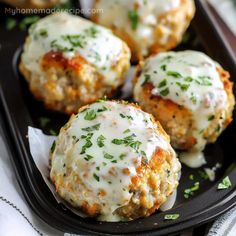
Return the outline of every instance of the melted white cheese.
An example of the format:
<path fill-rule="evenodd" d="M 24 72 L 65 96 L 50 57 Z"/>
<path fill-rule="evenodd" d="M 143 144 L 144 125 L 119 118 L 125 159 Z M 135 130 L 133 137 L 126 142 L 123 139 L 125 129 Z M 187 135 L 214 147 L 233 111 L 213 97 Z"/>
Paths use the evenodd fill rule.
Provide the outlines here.
<path fill-rule="evenodd" d="M 43 18 L 30 28 L 29 33 L 29 40 L 25 46 L 22 59 L 27 69 L 34 73 L 40 75 L 42 74 L 39 62 L 44 55 L 52 50 L 57 51 L 62 51 L 57 48 L 63 48 L 63 55 L 67 58 L 71 58 L 79 54 L 90 63 L 95 66 L 98 71 L 103 75 L 108 84 L 112 84 L 117 76 L 112 67 L 119 59 L 123 49 L 123 43 L 120 39 L 113 35 L 111 31 L 82 18 L 65 13 L 57 13 Z M 73 46 L 68 39 L 65 39 L 68 35 L 73 42 L 78 46 Z M 73 49 L 73 51 L 67 50 L 68 49 Z"/>
<path fill-rule="evenodd" d="M 199 151 L 194 152 L 190 151 L 191 152 L 183 152 L 179 154 L 179 160 L 186 165 L 191 168 L 198 168 L 205 164 L 206 164 L 206 162 L 205 157 L 203 152 Z"/>
<path fill-rule="evenodd" d="M 203 158 L 199 158 L 202 154 L 196 152 L 203 150 L 206 144 L 206 141 L 203 136 L 204 131 L 208 128 L 215 114 L 223 109 L 227 101 L 227 96 L 216 68 L 216 63 L 203 53 L 194 51 L 184 51 L 180 52 L 173 52 L 161 53 L 146 60 L 140 77 L 134 88 L 134 95 L 137 101 L 141 90 L 142 90 L 142 84 L 146 81 L 151 83 L 155 86 L 151 94 L 157 95 L 183 106 L 191 111 L 195 124 L 195 128 L 192 135 L 196 138 L 197 142 L 191 151 L 191 154 L 185 154 L 185 162 L 194 159 L 193 156 L 196 155 L 201 163 L 204 163 Z M 198 164 L 194 163 L 192 164 L 195 166 Z M 221 116 L 224 116 L 223 111 Z"/>
<path fill-rule="evenodd" d="M 98 0 L 95 8 L 103 9 L 104 13 L 99 14 L 99 22 L 102 24 L 107 25 L 107 22 L 109 22 L 118 28 L 126 33 L 134 40 L 138 43 L 143 42 L 139 45 L 141 46 L 143 55 L 148 55 L 147 47 L 151 46 L 154 42 L 155 36 L 155 28 L 158 23 L 158 17 L 162 14 L 172 10 L 176 8 L 180 5 L 180 0 L 128 0 L 130 1 L 124 0 L 113 1 L 109 0 Z M 139 20 L 136 31 L 132 29 L 132 22 L 129 17 L 129 12 L 135 11 L 135 8 L 139 18 Z M 163 45 L 167 39 L 163 39 Z"/>
<path fill-rule="evenodd" d="M 103 205 L 103 214 L 101 219 L 109 221 L 118 221 L 117 216 L 112 214 L 116 209 L 127 204 L 130 200 L 133 194 L 128 192 L 132 176 L 136 175 L 136 168 L 141 165 L 142 158 L 145 154 L 147 162 L 151 159 L 155 151 L 159 149 L 167 150 L 172 153 L 174 152 L 167 140 L 162 135 L 157 129 L 157 124 L 152 121 L 150 115 L 130 105 L 106 101 L 108 102 L 98 102 L 90 105 L 88 109 L 71 118 L 69 125 L 66 129 L 66 133 L 60 134 L 58 139 L 60 143 L 53 154 L 51 175 L 54 173 L 63 175 L 64 170 L 63 165 L 68 166 L 79 175 L 81 182 L 93 192 L 94 199 L 99 199 L 101 205 Z M 89 139 L 91 146 L 87 147 L 84 153 L 82 150 L 86 143 L 86 137 L 91 136 Z M 173 171 L 179 172 L 179 163 L 176 158 L 176 165 L 173 161 Z M 123 140 L 128 139 L 134 141 L 128 144 L 120 143 L 116 140 Z M 98 198 L 98 194 L 101 189 L 106 190 L 106 195 Z M 95 118 L 91 120 L 86 120 L 87 116 L 92 113 L 96 114 Z M 131 174 L 124 174 L 124 169 L 128 169 Z M 95 201 L 91 198 L 86 200 L 91 204 Z M 99 147 L 98 141 L 99 137 L 103 137 Z"/>

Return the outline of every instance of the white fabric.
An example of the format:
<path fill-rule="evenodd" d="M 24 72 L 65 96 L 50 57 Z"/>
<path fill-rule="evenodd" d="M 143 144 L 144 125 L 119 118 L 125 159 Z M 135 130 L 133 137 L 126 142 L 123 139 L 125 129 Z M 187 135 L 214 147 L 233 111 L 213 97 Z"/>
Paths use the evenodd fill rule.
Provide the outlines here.
<path fill-rule="evenodd" d="M 224 215 L 222 216 L 214 223 L 207 236 L 235 236 L 236 234 L 236 208 L 234 208 L 228 212 Z"/>
<path fill-rule="evenodd" d="M 0 236 L 14 236 L 18 235 L 29 236 L 41 235 L 54 236 L 60 236 L 64 234 L 52 228 L 43 222 L 30 210 L 23 197 L 15 176 L 15 174 L 10 161 L 9 156 L 5 147 L 5 143 L 0 135 Z"/>

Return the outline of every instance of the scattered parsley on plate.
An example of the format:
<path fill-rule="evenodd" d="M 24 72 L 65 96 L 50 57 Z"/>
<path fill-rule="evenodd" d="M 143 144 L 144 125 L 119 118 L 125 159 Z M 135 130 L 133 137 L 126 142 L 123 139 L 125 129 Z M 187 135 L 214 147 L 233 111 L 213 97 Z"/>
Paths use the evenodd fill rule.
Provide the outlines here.
<path fill-rule="evenodd" d="M 168 214 L 164 216 L 164 219 L 167 220 L 174 220 L 178 219 L 180 215 L 178 214 Z"/>
<path fill-rule="evenodd" d="M 227 176 L 221 181 L 223 182 L 219 183 L 217 188 L 218 190 L 227 189 L 231 187 L 232 185 L 230 180 L 228 176 Z"/>

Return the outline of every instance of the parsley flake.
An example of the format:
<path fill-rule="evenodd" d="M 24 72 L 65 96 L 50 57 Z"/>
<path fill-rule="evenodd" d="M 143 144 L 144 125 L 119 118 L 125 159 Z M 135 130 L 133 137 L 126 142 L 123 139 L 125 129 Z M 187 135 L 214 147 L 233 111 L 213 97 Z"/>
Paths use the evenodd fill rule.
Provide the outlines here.
<path fill-rule="evenodd" d="M 151 78 L 150 74 L 144 74 L 144 81 L 141 86 L 142 86 L 149 82 Z"/>
<path fill-rule="evenodd" d="M 169 93 L 169 88 L 167 88 L 161 91 L 160 92 L 161 95 L 163 96 L 167 96 Z"/>
<path fill-rule="evenodd" d="M 158 85 L 158 88 L 161 88 L 167 85 L 167 80 L 166 79 L 162 80 Z"/>
<path fill-rule="evenodd" d="M 98 181 L 99 182 L 100 181 L 100 177 L 94 173 L 93 175 L 94 179 Z"/>
<path fill-rule="evenodd" d="M 137 29 L 139 21 L 139 16 L 137 10 L 132 10 L 128 11 L 128 17 L 131 22 L 132 31 L 133 30 L 135 31 Z"/>
<path fill-rule="evenodd" d="M 95 111 L 93 110 L 89 110 L 91 111 L 86 112 L 86 115 L 84 117 L 85 120 L 89 120 L 90 121 L 95 119 L 96 117 L 97 116 Z"/>
<path fill-rule="evenodd" d="M 99 147 L 103 147 L 104 146 L 104 142 L 106 138 L 102 135 L 100 135 L 97 139 L 97 144 Z"/>
<path fill-rule="evenodd" d="M 227 189 L 231 187 L 232 185 L 232 184 L 228 176 L 227 176 L 221 181 L 223 182 L 219 183 L 217 188 L 218 190 Z"/>
<path fill-rule="evenodd" d="M 175 220 L 179 218 L 181 216 L 178 214 L 168 214 L 164 216 L 164 219 L 167 220 Z"/>
<path fill-rule="evenodd" d="M 51 149 L 51 153 L 53 153 L 55 149 L 56 145 L 56 144 L 55 140 L 52 145 L 50 151 Z"/>
<path fill-rule="evenodd" d="M 178 72 L 173 71 L 169 71 L 168 70 L 167 75 L 170 76 L 177 78 L 182 78 L 182 75 Z"/>
<path fill-rule="evenodd" d="M 93 156 L 87 154 L 85 158 L 83 158 L 87 161 L 88 161 L 94 158 Z"/>
<path fill-rule="evenodd" d="M 104 156 L 105 159 L 113 159 L 114 157 L 114 156 L 107 153 L 105 153 Z"/>
<path fill-rule="evenodd" d="M 91 132 L 92 131 L 99 130 L 101 124 L 99 123 L 90 127 L 82 128 L 83 131 Z"/>

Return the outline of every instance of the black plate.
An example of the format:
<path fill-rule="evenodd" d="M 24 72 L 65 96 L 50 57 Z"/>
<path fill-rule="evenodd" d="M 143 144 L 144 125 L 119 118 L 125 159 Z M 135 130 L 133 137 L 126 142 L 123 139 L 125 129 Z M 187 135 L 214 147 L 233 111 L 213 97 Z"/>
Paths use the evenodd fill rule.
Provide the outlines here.
<path fill-rule="evenodd" d="M 57 203 L 43 180 L 30 155 L 28 141 L 26 136 L 28 126 L 40 127 L 40 117 L 49 117 L 51 121 L 44 129 L 45 132 L 52 130 L 58 131 L 61 126 L 68 120 L 68 116 L 46 110 L 41 103 L 36 101 L 29 92 L 26 83 L 18 71 L 18 65 L 21 49 L 26 33 L 15 29 L 8 31 L 4 29 L 4 25 L 0 25 L 0 31 L 1 35 L 0 40 L 1 46 L 0 63 L 0 95 L 4 111 L 6 130 L 10 136 L 9 139 L 13 153 L 12 161 L 15 168 L 18 180 L 27 201 L 36 214 L 52 226 L 60 230 L 71 233 L 101 235 L 107 234 L 128 235 L 159 235 L 176 233 L 190 227 L 194 227 L 213 219 L 236 204 L 236 168 L 233 167 L 235 157 L 233 153 L 233 147 L 236 146 L 236 123 L 233 122 L 214 145 L 209 145 L 205 151 L 208 163 L 205 167 L 212 167 L 218 162 L 222 164 L 222 168 L 216 173 L 216 179 L 213 183 L 201 177 L 199 172 L 203 168 L 195 169 L 191 169 L 183 166 L 182 176 L 180 182 L 176 204 L 172 209 L 164 213 L 158 212 L 147 218 L 124 223 L 113 223 L 97 222 L 91 219 L 84 219 L 77 216 Z M 196 1 L 197 9 L 197 14 L 192 24 L 192 28 L 200 37 L 204 47 L 208 54 L 221 63 L 223 67 L 230 71 L 232 79 L 236 77 L 236 65 L 232 55 L 228 47 L 217 28 L 214 28 L 214 23 L 210 15 L 207 14 L 203 1 Z M 196 192 L 194 196 L 186 200 L 183 195 L 185 189 L 191 187 L 196 181 L 200 181 L 200 189 Z M 232 187 L 222 191 L 217 190 L 217 186 L 222 177 L 227 174 L 232 182 Z M 167 221 L 163 220 L 165 214 L 171 214 L 176 213 L 180 214 L 179 220 L 171 221 Z M 194 174 L 194 180 L 189 179 L 190 174 Z M 183 45 L 178 48 L 182 49 L 187 45 Z"/>

